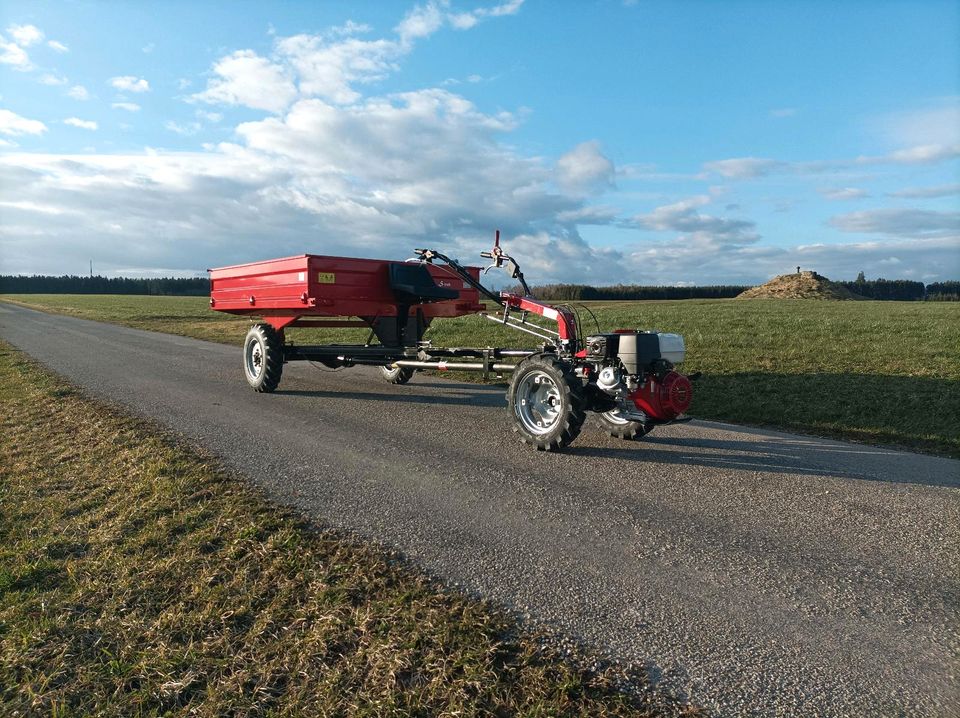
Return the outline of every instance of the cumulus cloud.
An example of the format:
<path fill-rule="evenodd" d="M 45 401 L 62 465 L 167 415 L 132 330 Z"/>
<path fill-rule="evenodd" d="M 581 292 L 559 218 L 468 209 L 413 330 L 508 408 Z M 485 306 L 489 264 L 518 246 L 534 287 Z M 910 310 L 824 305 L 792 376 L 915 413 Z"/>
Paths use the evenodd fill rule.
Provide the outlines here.
<path fill-rule="evenodd" d="M 142 93 L 146 92 L 150 90 L 149 83 L 146 79 L 133 76 L 118 76 L 110 79 L 109 84 L 116 89 L 123 92 Z"/>
<path fill-rule="evenodd" d="M 82 101 L 90 100 L 90 95 L 87 89 L 81 85 L 74 85 L 66 93 L 70 98 Z"/>
<path fill-rule="evenodd" d="M 7 32 L 13 39 L 16 44 L 22 47 L 28 47 L 42 41 L 45 35 L 40 29 L 33 25 L 27 25 L 12 25 L 7 28 Z"/>
<path fill-rule="evenodd" d="M 85 120 L 74 117 L 71 117 L 64 120 L 64 124 L 83 129 L 93 131 L 98 130 L 98 125 L 96 121 Z"/>
<path fill-rule="evenodd" d="M 402 43 L 408 43 L 414 40 L 426 37 L 437 31 L 443 24 L 444 16 L 439 6 L 433 2 L 413 8 L 398 25 L 395 30 Z"/>
<path fill-rule="evenodd" d="M 240 50 L 218 60 L 213 69 L 216 77 L 210 80 L 206 90 L 191 96 L 191 100 L 214 104 L 240 105 L 272 112 L 280 112 L 287 108 L 297 95 L 297 90 L 292 80 L 283 68 L 249 50 Z"/>
<path fill-rule="evenodd" d="M 602 153 L 599 141 L 594 140 L 582 143 L 569 152 L 561 156 L 556 163 L 557 182 L 564 190 L 578 194 L 604 190 L 614 185 L 615 169 L 613 162 Z"/>
<path fill-rule="evenodd" d="M 877 209 L 834 216 L 829 221 L 830 225 L 842 231 L 889 235 L 906 238 L 918 238 L 936 236 L 949 236 L 960 237 L 960 212 L 949 212 L 915 209 Z"/>
<path fill-rule="evenodd" d="M 823 188 L 818 191 L 826 198 L 833 201 L 841 201 L 865 198 L 870 196 L 866 190 L 848 187 L 846 188 Z"/>
<path fill-rule="evenodd" d="M 51 40 L 47 42 L 48 47 L 59 53 L 64 53 L 69 52 L 69 48 L 64 44 L 55 40 Z"/>
<path fill-rule="evenodd" d="M 141 108 L 139 104 L 128 102 L 115 102 L 110 105 L 114 109 L 118 109 L 123 110 L 129 112 L 138 112 Z"/>
<path fill-rule="evenodd" d="M 42 84 L 50 86 L 58 86 L 66 84 L 68 82 L 67 78 L 50 73 L 45 73 L 37 80 Z"/>
<path fill-rule="evenodd" d="M 0 34 L 0 64 L 5 64 L 11 66 L 16 70 L 27 71 L 33 69 L 33 66 L 26 51 L 14 42 L 8 41 Z"/>
<path fill-rule="evenodd" d="M 46 125 L 41 121 L 25 118 L 7 109 L 0 109 L 0 133 L 13 136 L 26 135 L 39 135 L 47 131 Z"/>

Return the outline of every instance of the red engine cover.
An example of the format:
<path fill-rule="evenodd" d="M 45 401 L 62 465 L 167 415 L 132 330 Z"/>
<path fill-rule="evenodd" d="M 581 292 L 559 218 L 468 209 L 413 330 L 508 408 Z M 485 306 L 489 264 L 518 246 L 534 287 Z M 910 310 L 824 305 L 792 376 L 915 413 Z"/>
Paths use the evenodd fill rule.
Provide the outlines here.
<path fill-rule="evenodd" d="M 692 385 L 688 378 L 676 372 L 669 372 L 660 383 L 652 377 L 630 397 L 638 408 L 653 419 L 666 421 L 674 419 L 689 408 L 692 398 Z"/>

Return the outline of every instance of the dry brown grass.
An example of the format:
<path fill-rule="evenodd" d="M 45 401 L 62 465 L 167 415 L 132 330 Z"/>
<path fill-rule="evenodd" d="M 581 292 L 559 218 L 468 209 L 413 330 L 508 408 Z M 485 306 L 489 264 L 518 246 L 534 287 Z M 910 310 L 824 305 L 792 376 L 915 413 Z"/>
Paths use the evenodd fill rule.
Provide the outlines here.
<path fill-rule="evenodd" d="M 644 689 L 643 676 L 610 666 L 588 671 L 582 659 L 568 660 L 543 637 L 527 633 L 489 605 L 446 591 L 395 556 L 313 527 L 268 503 L 245 484 L 224 474 L 214 463 L 145 424 L 88 399 L 5 344 L 0 346 L 0 715 L 146 715 L 251 716 L 496 715 L 664 715 L 685 709 Z M 629 695 L 618 688 L 627 684 L 638 689 Z"/>

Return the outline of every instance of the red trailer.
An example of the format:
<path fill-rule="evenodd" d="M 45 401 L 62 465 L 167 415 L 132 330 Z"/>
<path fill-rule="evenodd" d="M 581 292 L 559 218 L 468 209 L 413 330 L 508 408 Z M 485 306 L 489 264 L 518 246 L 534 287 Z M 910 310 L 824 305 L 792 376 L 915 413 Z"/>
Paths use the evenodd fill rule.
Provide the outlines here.
<path fill-rule="evenodd" d="M 684 358 L 684 341 L 679 335 L 641 330 L 620 330 L 583 337 L 579 313 L 569 306 L 547 304 L 532 298 L 517 262 L 502 251 L 498 231 L 493 249 L 480 255 L 494 262 L 485 269 L 463 265 L 435 250 L 417 249 L 415 260 L 401 261 L 349 258 L 308 254 L 209 270 L 211 282 L 211 309 L 263 318 L 251 327 L 244 342 L 243 365 L 247 382 L 258 392 L 272 392 L 278 387 L 284 363 L 299 360 L 317 361 L 334 368 L 362 365 L 377 365 L 390 383 L 407 383 L 417 370 L 454 370 L 513 375 L 507 395 L 515 430 L 521 439 L 542 451 L 566 447 L 580 432 L 588 411 L 595 412 L 602 427 L 612 435 L 627 439 L 640 438 L 658 424 L 681 422 L 692 397 L 691 380 L 674 370 Z M 432 346 L 423 335 L 434 319 L 480 313 L 493 321 L 540 338 L 539 348 L 449 348 Z M 305 327 L 369 327 L 371 334 L 365 345 L 299 345 L 288 340 L 288 330 Z M 523 289 L 523 294 L 490 291 L 481 282 L 482 271 L 504 267 Z M 498 308 L 490 313 L 481 298 Z"/>

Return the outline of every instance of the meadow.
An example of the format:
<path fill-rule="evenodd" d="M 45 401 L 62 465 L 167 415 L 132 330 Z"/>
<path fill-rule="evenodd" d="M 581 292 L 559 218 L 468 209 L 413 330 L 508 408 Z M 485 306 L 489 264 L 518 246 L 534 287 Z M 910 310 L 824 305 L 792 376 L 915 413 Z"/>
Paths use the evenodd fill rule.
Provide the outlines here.
<path fill-rule="evenodd" d="M 250 485 L 159 428 L 90 399 L 13 348 L 0 341 L 0 715 L 9 716 L 346 716 L 404 715 L 649 716 L 699 715 L 665 694 L 650 692 L 641 669 L 614 666 L 579 651 L 564 650 L 548 635 L 519 627 L 515 619 L 488 603 L 450 591 L 396 554 L 318 526 L 270 503 Z"/>
<path fill-rule="evenodd" d="M 687 346 L 686 373 L 701 372 L 690 414 L 699 418 L 768 427 L 960 457 L 960 306 L 954 303 L 920 302 L 847 302 L 759 299 L 607 302 L 584 303 L 596 316 L 596 323 L 587 311 L 582 312 L 584 333 L 621 328 L 656 329 L 684 334 Z M 52 312 L 239 345 L 250 320 L 210 311 L 206 298 L 98 295 L 0 295 L 1 299 Z M 538 340 L 503 328 L 478 315 L 436 322 L 426 336 L 437 345 L 482 346 L 530 346 Z M 367 330 L 293 330 L 289 336 L 300 343 L 365 341 Z"/>

